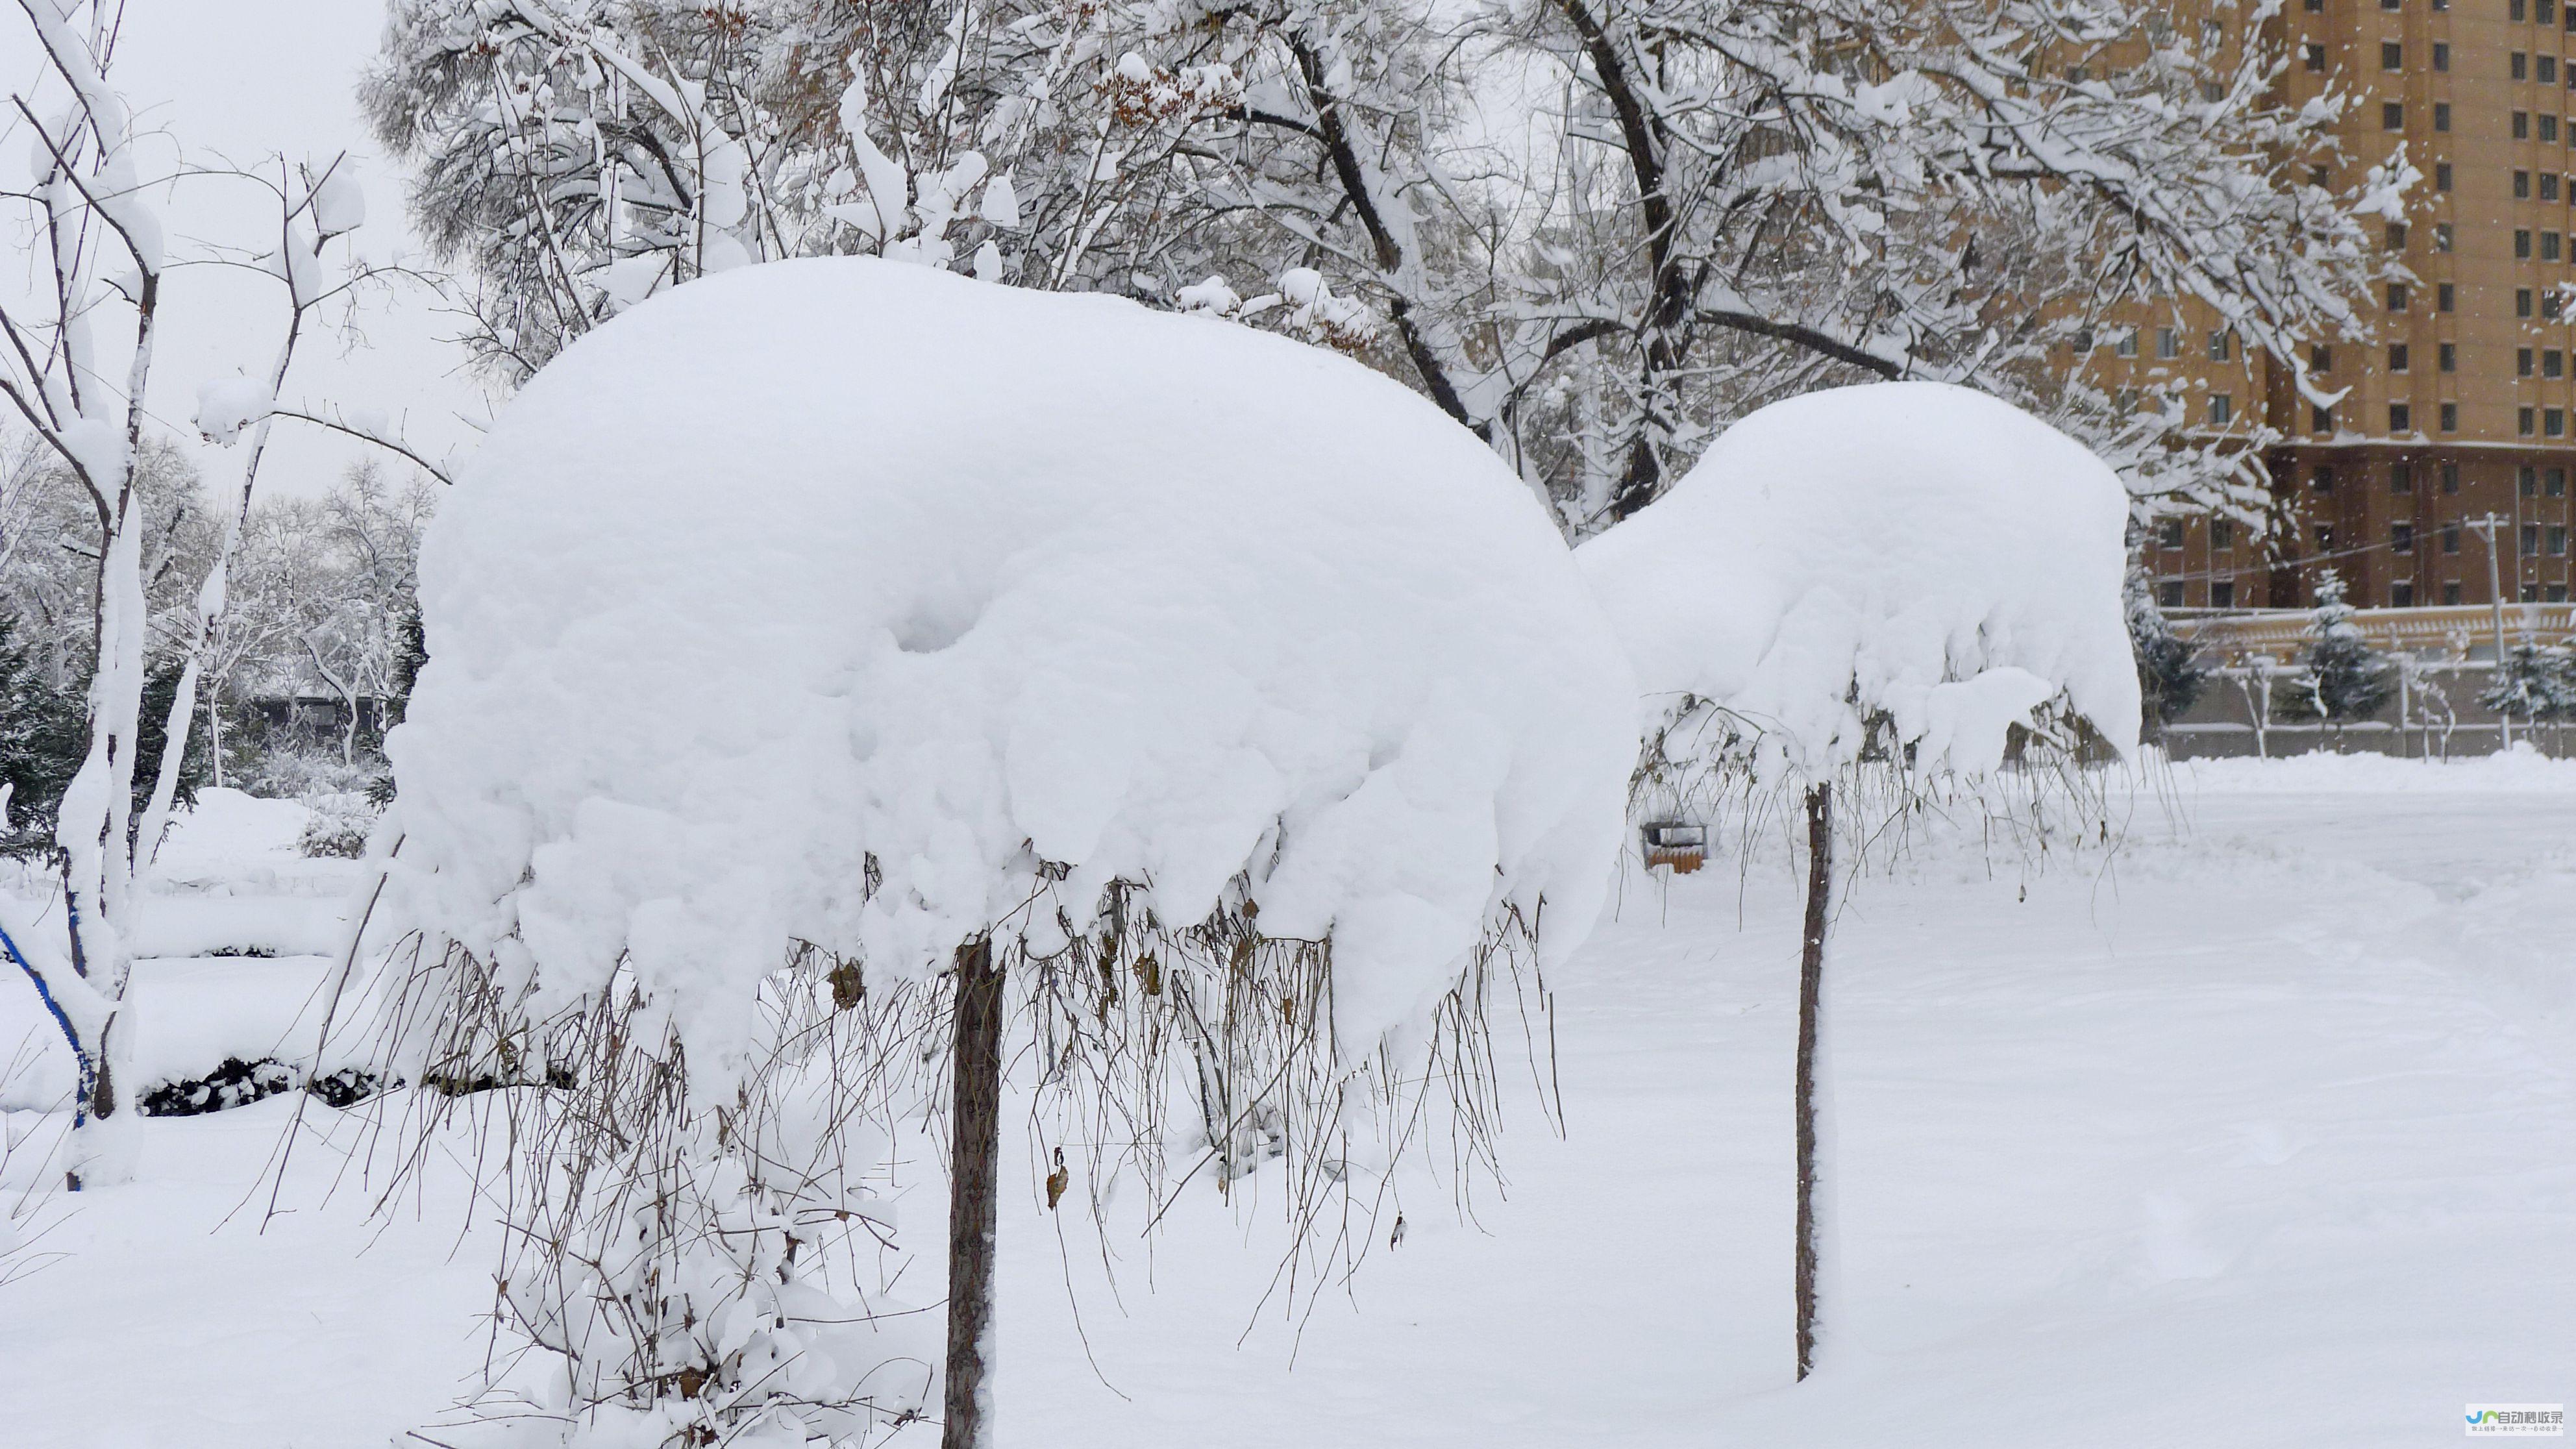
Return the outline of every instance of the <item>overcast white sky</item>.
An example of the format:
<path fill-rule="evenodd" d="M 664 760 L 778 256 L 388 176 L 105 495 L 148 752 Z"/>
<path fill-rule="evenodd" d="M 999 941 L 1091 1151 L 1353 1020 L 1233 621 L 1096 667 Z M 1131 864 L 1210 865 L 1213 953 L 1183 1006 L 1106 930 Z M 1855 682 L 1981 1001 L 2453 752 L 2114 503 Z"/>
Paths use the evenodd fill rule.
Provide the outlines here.
<path fill-rule="evenodd" d="M 128 0 L 126 25 L 111 76 L 147 123 L 163 131 L 193 160 L 245 163 L 282 154 L 291 161 L 351 152 L 368 194 L 368 223 L 355 238 L 361 253 L 381 263 L 418 250 L 404 215 L 402 177 L 376 155 L 353 100 L 355 80 L 375 49 L 384 19 L 380 0 Z M 430 456 L 468 447 L 489 408 L 484 389 L 466 373 L 463 349 L 443 340 L 458 329 L 422 295 L 398 302 L 371 301 L 357 318 L 364 339 L 353 346 L 328 333 L 304 344 L 283 395 L 317 410 L 372 411 L 397 424 Z M 169 276 L 149 402 L 167 433 L 187 440 L 212 483 L 236 474 L 236 455 L 197 442 L 189 424 L 200 382 L 265 369 L 283 326 L 276 285 L 233 269 L 183 268 Z M 174 260 L 200 251 L 190 240 L 252 243 L 273 220 L 274 199 L 238 182 L 197 181 L 178 187 L 162 206 Z M 280 422 L 262 473 L 262 491 L 305 493 L 321 490 L 365 445 L 299 424 Z M 43 68 L 22 14 L 0 4 L 0 85 L 22 93 Z M 0 128 L 0 164 L 13 184 L 25 179 L 23 125 Z M 14 293 L 24 284 L 23 268 L 13 258 L 3 285 Z M 13 228 L 0 243 L 22 255 L 27 238 Z"/>

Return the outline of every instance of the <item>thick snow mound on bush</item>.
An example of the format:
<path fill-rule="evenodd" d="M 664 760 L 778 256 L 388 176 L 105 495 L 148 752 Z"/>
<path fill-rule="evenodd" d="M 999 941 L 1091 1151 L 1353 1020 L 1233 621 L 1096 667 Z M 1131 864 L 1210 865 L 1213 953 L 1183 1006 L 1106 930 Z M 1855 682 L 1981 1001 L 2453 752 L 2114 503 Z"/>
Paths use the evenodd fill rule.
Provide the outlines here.
<path fill-rule="evenodd" d="M 2060 695 L 2124 752 L 2136 744 L 2140 699 L 2122 605 L 2127 497 L 2115 474 L 2081 445 L 2005 402 L 1945 383 L 1902 382 L 1820 391 L 1768 406 L 1735 423 L 1668 494 L 1579 549 L 1578 560 L 1626 643 L 1647 696 L 1650 730 L 1684 694 L 1722 706 L 1757 728 L 1769 757 L 1812 775 L 1851 759 L 1863 744 L 1862 713 L 1884 709 L 1924 769 L 1978 773 L 2000 761 L 2008 726 Z"/>
<path fill-rule="evenodd" d="M 1541 509 L 1486 448 L 1401 387 L 1341 357 L 1218 321 L 1158 314 L 1120 300 L 1009 290 L 926 269 L 841 258 L 767 265 L 692 283 L 629 311 L 561 355 L 508 408 L 425 540 L 420 581 L 430 660 L 388 749 L 399 784 L 392 920 L 451 934 L 554 1003 L 602 982 L 624 952 L 699 1061 L 744 1043 L 753 988 L 793 937 L 864 955 L 872 972 L 921 975 L 1030 897 L 1043 862 L 1071 867 L 1059 898 L 1088 904 L 1112 878 L 1145 883 L 1163 920 L 1196 921 L 1246 872 L 1267 933 L 1335 940 L 1339 1029 L 1371 1039 L 1433 1000 L 1502 911 L 1547 903 L 1551 954 L 1589 929 L 1618 843 L 1635 689 L 1616 641 Z M 1042 949 L 1059 929 L 1051 907 L 1012 921 Z"/>

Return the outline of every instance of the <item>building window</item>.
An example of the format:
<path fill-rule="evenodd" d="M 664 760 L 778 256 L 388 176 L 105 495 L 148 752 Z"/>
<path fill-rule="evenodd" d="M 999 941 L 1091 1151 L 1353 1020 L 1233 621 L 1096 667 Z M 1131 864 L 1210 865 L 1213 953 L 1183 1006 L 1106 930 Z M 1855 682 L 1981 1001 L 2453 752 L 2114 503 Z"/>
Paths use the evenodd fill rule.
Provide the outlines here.
<path fill-rule="evenodd" d="M 2460 487 L 2460 476 L 2458 463 L 2444 460 L 2439 466 L 2440 491 L 2445 494 L 2458 494 Z M 2456 407 L 2454 403 L 2445 406 Z"/>
<path fill-rule="evenodd" d="M 2226 87 L 2221 81 L 2213 80 L 2202 80 L 2199 87 L 2199 93 L 2202 100 L 2208 103 L 2216 103 L 2222 101 L 2226 94 Z"/>
<path fill-rule="evenodd" d="M 2542 431 L 2545 436 L 2553 438 L 2564 436 L 2565 430 L 2565 412 L 2563 408 L 2551 407 L 2542 410 Z"/>
<path fill-rule="evenodd" d="M 2321 189 L 2330 187 L 2330 171 L 2326 165 L 2319 163 L 2310 165 L 2309 172 L 2310 184 Z"/>
<path fill-rule="evenodd" d="M 2538 176 L 2538 199 L 2544 202 L 2556 202 L 2559 197 L 2560 174 L 2551 172 L 2544 172 Z"/>
<path fill-rule="evenodd" d="M 2433 127 L 2436 132 L 2447 132 L 2451 129 L 2450 124 L 2451 116 L 2449 102 L 2437 102 L 2433 109 Z"/>
<path fill-rule="evenodd" d="M 2380 47 L 2380 57 L 2383 70 L 2393 72 L 2402 70 L 2402 46 L 2399 42 L 2383 41 Z"/>
<path fill-rule="evenodd" d="M 2326 68 L 2325 48 L 2321 43 L 2309 42 L 2301 45 L 2304 68 L 2310 72 L 2322 73 Z"/>
<path fill-rule="evenodd" d="M 2114 335 L 2113 350 L 2116 356 L 2127 358 L 2135 358 L 2138 354 L 2137 333 L 2135 327 L 2125 327 L 2117 330 Z"/>
<path fill-rule="evenodd" d="M 2173 609 L 2183 607 L 2184 587 L 2180 581 L 2164 581 L 2157 584 L 2157 600 L 2160 608 Z"/>
<path fill-rule="evenodd" d="M 2437 367 L 2440 372 L 2451 373 L 2456 371 L 2456 344 L 2448 342 L 2437 343 Z"/>
<path fill-rule="evenodd" d="M 2536 584 L 2525 583 L 2520 586 L 2518 597 L 2519 601 L 2527 603 L 2539 601 L 2539 589 Z"/>
<path fill-rule="evenodd" d="M 2462 529 L 2457 519 L 2443 522 L 2439 531 L 2440 548 L 2442 553 L 2456 556 L 2460 551 Z"/>
<path fill-rule="evenodd" d="M 2565 602 L 2568 598 L 2568 587 L 2563 584 L 2552 584 L 2545 587 L 2544 594 L 2546 602 Z"/>
<path fill-rule="evenodd" d="M 2537 118 L 2537 140 L 2544 143 L 2555 143 L 2558 138 L 2558 117 L 2544 113 Z"/>
<path fill-rule="evenodd" d="M 2158 528 L 2158 542 L 2161 549 L 2178 550 L 2184 547 L 2185 531 L 2185 522 L 2177 517 L 2160 521 Z"/>
<path fill-rule="evenodd" d="M 2546 530 L 2547 551 L 2550 556 L 2556 557 L 2565 556 L 2567 552 L 2568 530 L 2565 525 L 2549 525 Z"/>
<path fill-rule="evenodd" d="M 2390 587 L 2390 603 L 2392 607 L 2404 608 L 2414 606 L 2414 587 L 2411 580 L 2394 580 Z"/>
<path fill-rule="evenodd" d="M 2446 605 L 2459 605 L 2462 601 L 2462 588 L 2459 581 L 2444 581 L 2442 588 L 2442 602 Z"/>
<path fill-rule="evenodd" d="M 2545 262 L 2555 262 L 2561 259 L 2561 233 L 2554 231 L 2545 231 L 2540 234 L 2540 259 Z"/>
<path fill-rule="evenodd" d="M 2536 433 L 2536 412 L 2534 408 L 2526 406 L 2517 409 L 2516 431 L 2518 436 L 2529 437 Z"/>
<path fill-rule="evenodd" d="M 2509 55 L 2509 76 L 2511 80 L 2520 81 L 2528 79 L 2528 58 L 2525 52 L 2514 52 Z"/>
<path fill-rule="evenodd" d="M 2406 461 L 2395 461 L 2390 464 L 2388 473 L 2391 493 L 2401 495 L 2412 494 L 2412 475 L 2411 464 Z"/>
<path fill-rule="evenodd" d="M 2335 533 L 2333 526 L 2329 524 L 2316 524 L 2313 530 L 2316 549 L 2320 552 L 2331 551 L 2334 545 Z"/>
<path fill-rule="evenodd" d="M 2232 580 L 2213 581 L 2210 586 L 2210 605 L 2214 608 L 2228 608 L 2234 605 L 2234 584 Z"/>
<path fill-rule="evenodd" d="M 2209 527 L 2210 546 L 2214 550 L 2232 549 L 2234 545 L 2234 521 L 2226 518 L 2212 518 Z"/>
<path fill-rule="evenodd" d="M 2434 225 L 2433 234 L 2433 248 L 2437 253 L 2448 254 L 2453 250 L 2454 240 L 2454 231 L 2451 223 L 2439 222 Z"/>
<path fill-rule="evenodd" d="M 2160 360 L 2170 360 L 2178 358 L 2181 352 L 2177 331 L 2171 327 L 2157 328 L 2155 356 Z"/>
<path fill-rule="evenodd" d="M 2386 290 L 2386 311 L 2402 313 L 2407 309 L 2408 295 L 2406 286 L 2401 283 L 2390 283 Z"/>
<path fill-rule="evenodd" d="M 2440 432 L 2451 433 L 2458 431 L 2458 403 L 2445 401 L 2438 405 L 2438 424 Z"/>
<path fill-rule="evenodd" d="M 2529 113 L 2524 111 L 2511 112 L 2510 126 L 2512 139 L 2519 140 L 2528 140 L 2530 134 Z"/>
<path fill-rule="evenodd" d="M 2553 348 L 2544 350 L 2542 354 L 2542 377 L 2554 379 L 2564 376 L 2565 355 L 2561 350 Z"/>
<path fill-rule="evenodd" d="M 2318 434 L 2331 434 L 2334 430 L 2332 411 L 2328 407 L 2311 405 L 2311 432 Z"/>
<path fill-rule="evenodd" d="M 2525 346 L 2516 350 L 2516 376 L 2524 378 L 2532 377 L 2534 373 L 2534 350 Z"/>
<path fill-rule="evenodd" d="M 2532 232 L 2528 229 L 2516 229 L 2513 233 L 2513 253 L 2517 260 L 2528 260 L 2532 255 Z"/>
<path fill-rule="evenodd" d="M 2437 162 L 2435 168 L 2435 189 L 2439 192 L 2448 192 L 2452 190 L 2452 170 L 2450 162 Z M 2447 106 L 2436 106 L 2437 130 L 2447 129 Z M 2318 185 L 2325 184 L 2319 180 Z"/>
<path fill-rule="evenodd" d="M 2511 22 L 2520 23 L 2526 19 L 2527 9 L 2527 0 L 2508 0 L 2509 18 Z"/>
<path fill-rule="evenodd" d="M 2407 244 L 2408 234 L 2406 225 L 2401 222 L 2386 223 L 2384 230 L 2384 249 L 2391 252 L 2403 252 Z"/>
<path fill-rule="evenodd" d="M 2401 373 L 2409 371 L 2410 349 L 2407 343 L 2390 344 L 2388 351 L 2388 365 L 2390 371 Z"/>
<path fill-rule="evenodd" d="M 2539 552 L 2540 525 L 2532 523 L 2522 525 L 2520 532 L 2520 554 L 2525 557 L 2537 557 Z"/>
<path fill-rule="evenodd" d="M 2450 46 L 2445 42 L 2435 42 L 2432 49 L 2433 69 L 2437 72 L 2447 72 L 2450 67 Z"/>
<path fill-rule="evenodd" d="M 2522 170 L 2514 170 L 2511 177 L 2512 193 L 2515 199 L 2528 199 L 2531 195 L 2530 172 Z"/>
<path fill-rule="evenodd" d="M 2391 101 L 2382 103 L 2382 122 L 2384 131 L 2401 131 L 2404 127 L 2404 108 L 2402 102 Z"/>
<path fill-rule="evenodd" d="M 2454 283 L 2442 282 L 2437 285 L 2437 311 L 2447 313 L 2453 311 L 2455 299 Z"/>
<path fill-rule="evenodd" d="M 2542 490 L 2545 497 L 2565 497 L 2567 478 L 2566 469 L 2562 466 L 2547 468 L 2542 475 Z"/>
<path fill-rule="evenodd" d="M 2207 340 L 2207 354 L 2210 361 L 2223 363 L 2232 359 L 2232 338 L 2228 332 L 2221 330 L 2210 333 Z"/>
<path fill-rule="evenodd" d="M 2323 374 L 2331 371 L 2331 347 L 2324 345 L 2311 345 L 2309 357 L 2309 369 L 2312 374 Z"/>
<path fill-rule="evenodd" d="M 2208 398 L 2207 409 L 2208 422 L 2214 426 L 2225 426 L 2232 422 L 2232 400 L 2229 394 L 2213 394 Z"/>
<path fill-rule="evenodd" d="M 2527 498 L 2537 496 L 2537 469 L 2531 465 L 2523 465 L 2517 471 L 2517 491 L 2519 496 Z M 2523 409 L 2525 414 L 2529 414 L 2530 409 Z"/>
<path fill-rule="evenodd" d="M 2321 464 L 2313 467 L 2311 481 L 2313 488 L 2320 493 L 2331 493 L 2334 486 L 2334 473 L 2330 466 Z"/>
<path fill-rule="evenodd" d="M 2533 294 L 2530 288 L 2516 289 L 2516 314 L 2518 318 L 2527 319 L 2533 315 Z"/>
<path fill-rule="evenodd" d="M 2404 403 L 2390 403 L 2388 409 L 2389 431 L 2393 434 L 2403 434 L 2411 431 L 2411 416 L 2409 404 Z"/>

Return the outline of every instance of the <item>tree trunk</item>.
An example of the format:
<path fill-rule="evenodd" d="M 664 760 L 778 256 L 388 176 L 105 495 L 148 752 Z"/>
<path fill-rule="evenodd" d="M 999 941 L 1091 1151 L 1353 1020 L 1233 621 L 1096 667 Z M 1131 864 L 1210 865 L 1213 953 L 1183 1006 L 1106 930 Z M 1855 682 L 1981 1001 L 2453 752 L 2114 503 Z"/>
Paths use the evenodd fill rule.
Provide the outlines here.
<path fill-rule="evenodd" d="M 1796 1330 L 1796 1376 L 1801 1381 L 1811 1372 L 1815 1339 L 1817 1260 L 1815 1196 L 1817 1122 L 1815 1097 L 1820 991 L 1829 908 L 1832 861 L 1830 784 L 1818 783 L 1806 792 L 1809 861 L 1801 970 L 1795 1095 L 1797 1192 L 1795 1262 Z"/>
<path fill-rule="evenodd" d="M 991 1443 L 989 1375 L 993 1345 L 993 1296 L 998 1186 L 999 1122 L 1003 1042 L 1003 976 L 994 964 L 988 937 L 962 945 L 957 954 L 952 1066 L 953 1088 L 951 1195 L 948 1257 L 949 1293 L 942 1449 L 988 1449 Z"/>

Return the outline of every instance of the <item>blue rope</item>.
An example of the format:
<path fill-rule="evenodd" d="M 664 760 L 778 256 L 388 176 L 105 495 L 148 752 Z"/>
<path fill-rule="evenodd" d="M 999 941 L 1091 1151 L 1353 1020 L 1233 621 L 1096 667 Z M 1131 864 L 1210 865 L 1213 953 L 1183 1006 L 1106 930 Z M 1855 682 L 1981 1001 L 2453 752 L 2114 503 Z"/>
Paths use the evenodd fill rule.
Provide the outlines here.
<path fill-rule="evenodd" d="M 47 1009 L 57 1023 L 74 1053 L 79 1069 L 80 1085 L 75 1110 L 75 1128 L 84 1124 L 95 1083 L 93 1067 L 88 1053 L 82 1049 L 75 1028 L 52 994 L 43 976 L 30 965 L 4 929 L 0 927 L 0 945 L 31 981 Z"/>

